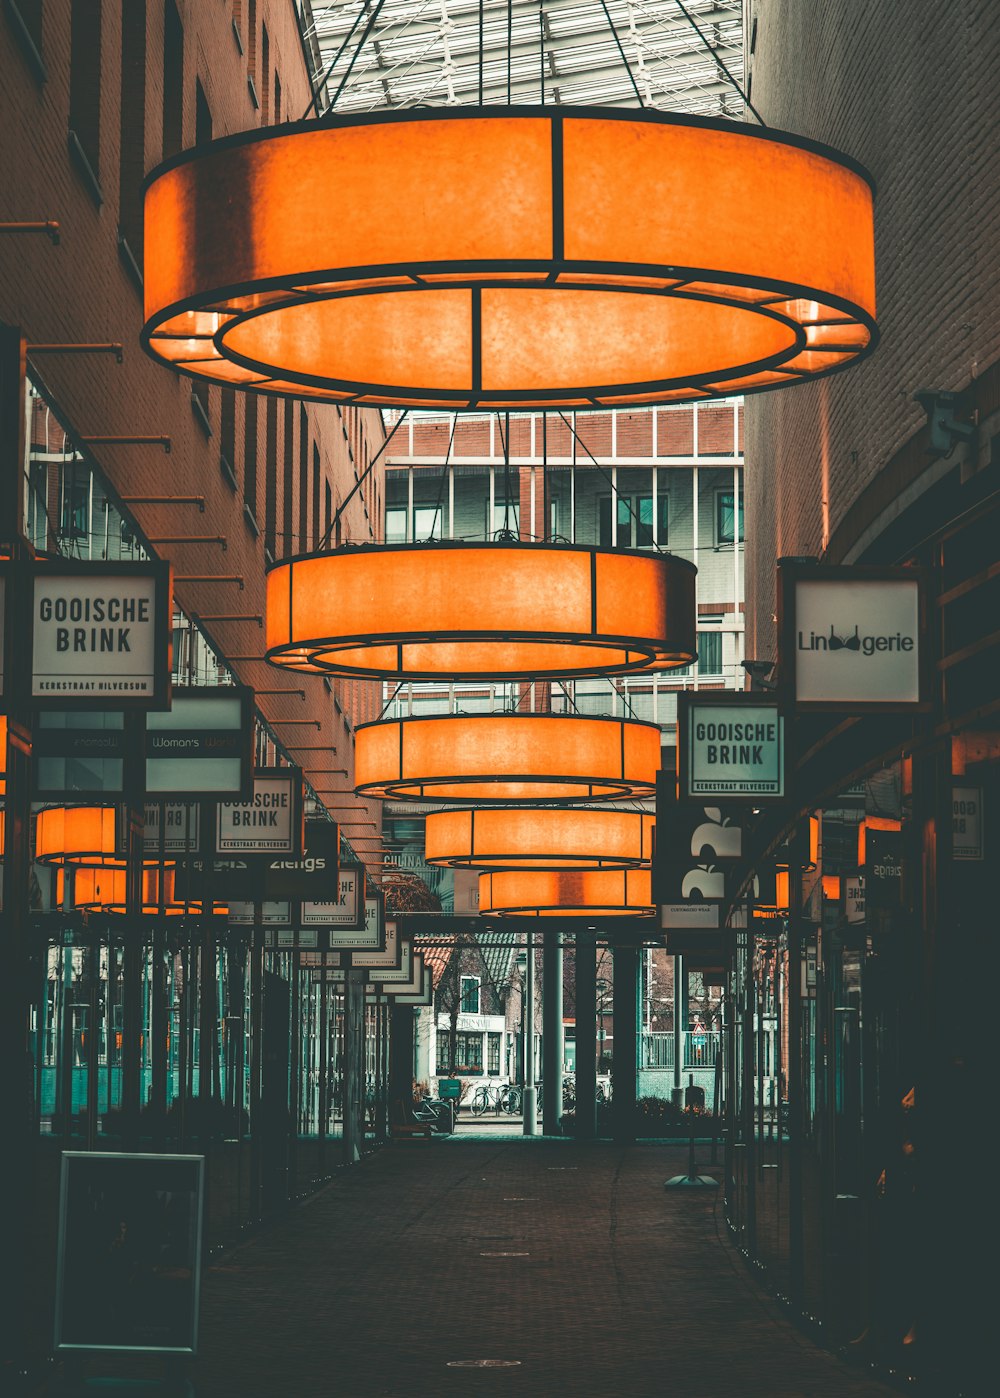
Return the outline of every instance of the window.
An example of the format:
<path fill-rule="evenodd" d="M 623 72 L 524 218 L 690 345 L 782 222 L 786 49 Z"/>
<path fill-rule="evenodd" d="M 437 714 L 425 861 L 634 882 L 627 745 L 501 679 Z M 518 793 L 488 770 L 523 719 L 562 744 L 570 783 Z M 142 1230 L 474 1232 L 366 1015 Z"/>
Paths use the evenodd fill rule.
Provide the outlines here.
<path fill-rule="evenodd" d="M 292 551 L 306 551 L 309 546 L 308 520 L 309 484 L 308 466 L 309 462 L 309 421 L 305 406 L 300 404 L 299 472 L 299 512 L 298 549 Z"/>
<path fill-rule="evenodd" d="M 489 1032 L 487 1036 L 487 1073 L 492 1076 L 499 1076 L 501 1070 L 500 1066 L 501 1048 L 501 1034 L 497 1032 Z"/>
<path fill-rule="evenodd" d="M 519 532 L 519 501 L 495 498 L 492 513 L 492 525 L 490 521 L 490 509 L 488 499 L 486 503 L 486 539 L 492 539 L 496 532 L 505 529 L 515 533 Z"/>
<path fill-rule="evenodd" d="M 280 494 L 282 502 L 282 531 L 279 543 L 279 556 L 285 556 L 295 551 L 292 546 L 293 518 L 294 431 L 295 413 L 295 401 L 289 397 L 284 403 L 283 426 L 283 468 Z"/>
<path fill-rule="evenodd" d="M 462 1013 L 471 1014 L 480 1014 L 480 993 L 481 981 L 479 977 L 463 976 L 461 980 L 461 998 L 460 1009 Z"/>
<path fill-rule="evenodd" d="M 38 83 L 44 83 L 47 79 L 47 73 L 42 57 L 42 0 L 13 0 L 7 0 L 4 7 L 17 39 Z"/>
<path fill-rule="evenodd" d="M 264 528 L 265 546 L 273 560 L 276 556 L 278 469 L 278 402 L 274 396 L 267 398 L 265 414 L 265 523 Z"/>
<path fill-rule="evenodd" d="M 146 5 L 135 0 L 122 0 L 122 44 L 118 238 L 123 258 L 138 283 L 141 279 L 142 253 L 142 208 L 141 191 L 145 159 Z"/>
<path fill-rule="evenodd" d="M 656 536 L 654 541 L 653 518 L 653 495 L 617 496 L 617 547 L 653 548 L 654 544 L 665 544 L 668 536 L 668 497 L 666 493 L 658 493 L 656 503 Z M 599 497 L 599 545 L 608 548 L 613 547 L 612 530 L 612 495 Z"/>
<path fill-rule="evenodd" d="M 385 543 L 390 544 L 406 543 L 407 530 L 407 508 L 403 506 L 387 506 L 385 514 Z"/>
<path fill-rule="evenodd" d="M 220 468 L 231 487 L 236 488 L 235 458 L 236 454 L 236 393 L 234 389 L 223 388 L 221 392 L 220 407 Z"/>
<path fill-rule="evenodd" d="M 698 635 L 698 669 L 699 675 L 722 675 L 722 631 L 700 631 Z"/>
<path fill-rule="evenodd" d="M 163 60 L 162 153 L 164 158 L 178 153 L 183 147 L 183 29 L 173 0 L 168 0 L 165 10 L 165 22 Z"/>
<path fill-rule="evenodd" d="M 313 548 L 319 548 L 321 523 L 320 516 L 321 492 L 321 473 L 320 454 L 318 446 L 315 442 L 312 449 L 312 498 L 311 507 L 313 530 Z"/>
<path fill-rule="evenodd" d="M 244 498 L 245 504 L 256 520 L 257 500 L 257 462 L 258 440 L 258 400 L 254 394 L 245 394 L 244 472 Z"/>
<path fill-rule="evenodd" d="M 734 535 L 734 491 L 716 493 L 716 533 L 717 543 L 733 543 L 737 540 Z M 741 494 L 737 524 L 739 541 L 744 539 L 744 515 L 743 500 Z"/>
<path fill-rule="evenodd" d="M 99 182 L 101 81 L 101 0 L 73 0 L 71 12 L 69 131 L 70 150 L 78 167 L 98 203 L 102 200 Z"/>
<path fill-rule="evenodd" d="M 483 1074 L 483 1033 L 458 1032 L 456 1036 L 455 1053 L 455 1062 L 452 1066 L 457 1072 L 469 1074 Z"/>
<path fill-rule="evenodd" d="M 443 524 L 441 507 L 437 505 L 415 505 L 413 515 L 413 540 L 417 542 L 429 539 L 439 539 L 443 537 L 442 528 Z"/>

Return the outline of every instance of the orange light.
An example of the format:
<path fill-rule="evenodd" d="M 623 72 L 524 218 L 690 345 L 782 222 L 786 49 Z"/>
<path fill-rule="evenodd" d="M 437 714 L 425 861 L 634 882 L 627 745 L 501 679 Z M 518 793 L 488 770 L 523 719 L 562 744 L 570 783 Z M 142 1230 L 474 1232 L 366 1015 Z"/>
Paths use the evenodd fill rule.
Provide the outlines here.
<path fill-rule="evenodd" d="M 356 731 L 355 777 L 357 793 L 385 798 L 456 803 L 508 804 L 598 800 L 653 796 L 662 746 L 657 725 L 630 720 L 537 714 L 480 714 L 397 720 L 360 725 Z"/>
<path fill-rule="evenodd" d="M 112 913 L 123 915 L 127 912 L 126 891 L 126 872 L 124 868 L 79 866 L 72 870 L 71 902 L 74 909 Z M 142 906 L 137 911 L 144 915 L 201 915 L 202 903 L 179 901 L 175 897 L 173 868 L 164 870 L 163 907 L 160 906 L 160 870 L 154 867 L 142 870 Z M 60 867 L 57 871 L 56 900 L 61 907 L 64 900 L 66 871 Z M 213 915 L 228 916 L 228 908 L 222 904 L 213 907 Z"/>
<path fill-rule="evenodd" d="M 272 566 L 267 575 L 266 657 L 276 665 L 303 671 L 401 679 L 575 676 L 676 667 L 690 662 L 696 654 L 695 568 L 684 560 L 662 554 L 567 545 L 491 543 L 436 543 L 429 545 L 353 548 L 286 559 Z"/>
<path fill-rule="evenodd" d="M 35 856 L 41 863 L 76 864 L 124 870 L 126 863 L 124 856 L 116 851 L 116 813 L 114 806 L 73 806 L 69 807 L 47 807 L 38 811 L 35 818 Z M 155 857 L 142 861 L 149 868 L 161 863 Z"/>
<path fill-rule="evenodd" d="M 652 901 L 650 870 L 646 869 L 630 869 L 618 871 L 510 871 L 481 873 L 479 880 L 479 911 L 498 916 L 544 917 L 551 916 L 613 916 L 652 917 L 655 911 Z"/>
<path fill-rule="evenodd" d="M 871 830 L 898 832 L 902 829 L 902 820 L 895 818 L 871 815 L 866 815 L 858 825 L 858 867 L 864 867 L 866 860 L 866 831 Z"/>
<path fill-rule="evenodd" d="M 560 809 L 527 807 L 436 812 L 427 815 L 425 823 L 425 860 L 432 865 L 499 870 L 522 869 L 618 869 L 650 865 L 655 818 L 651 813 L 584 809 Z"/>
<path fill-rule="evenodd" d="M 801 137 L 719 119 L 646 110 L 512 108 L 417 109 L 359 114 L 257 129 L 186 152 L 152 172 L 145 194 L 143 345 L 152 356 L 190 376 L 303 398 L 359 397 L 363 403 L 448 408 L 607 406 L 730 395 L 806 380 L 842 367 L 875 347 L 873 196 L 867 173 L 835 152 Z M 370 191 L 388 187 L 407 217 L 389 219 Z M 316 215 L 327 208 L 336 191 L 338 217 Z"/>
<path fill-rule="evenodd" d="M 779 868 L 776 872 L 775 884 L 776 888 L 776 908 L 781 911 L 788 911 L 790 904 L 790 877 L 787 869 L 783 870 Z"/>
<path fill-rule="evenodd" d="M 841 894 L 841 881 L 839 876 L 835 875 L 822 875 L 822 895 L 825 900 L 832 902 L 839 902 Z"/>

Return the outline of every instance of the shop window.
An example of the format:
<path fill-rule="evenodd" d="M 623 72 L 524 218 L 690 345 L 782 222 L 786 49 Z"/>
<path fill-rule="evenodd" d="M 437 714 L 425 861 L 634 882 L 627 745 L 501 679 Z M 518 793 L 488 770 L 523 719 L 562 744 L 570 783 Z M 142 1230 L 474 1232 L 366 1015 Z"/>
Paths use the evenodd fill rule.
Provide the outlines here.
<path fill-rule="evenodd" d="M 501 1034 L 497 1032 L 489 1032 L 487 1036 L 487 1073 L 491 1076 L 499 1076 L 501 1069 Z"/>
<path fill-rule="evenodd" d="M 481 1075 L 483 1071 L 483 1033 L 469 1033 L 459 1031 L 456 1036 L 454 1069 L 456 1073 L 470 1075 Z"/>
<path fill-rule="evenodd" d="M 654 519 L 653 498 L 651 494 L 601 496 L 598 501 L 599 519 L 599 545 L 607 548 L 614 547 L 612 525 L 612 499 L 617 500 L 617 533 L 616 546 L 623 548 L 649 548 L 666 543 L 668 536 L 668 495 L 659 492 L 656 501 L 656 527 L 654 540 Z"/>
<path fill-rule="evenodd" d="M 461 980 L 461 1012 L 468 1014 L 480 1014 L 480 992 L 481 982 L 479 977 L 463 976 Z"/>
<path fill-rule="evenodd" d="M 721 491 L 716 493 L 716 542 L 720 544 L 736 542 L 737 536 L 740 542 L 744 540 L 744 512 L 742 495 L 739 504 L 738 519 L 734 519 L 734 491 Z M 734 534 L 734 522 L 738 533 Z"/>

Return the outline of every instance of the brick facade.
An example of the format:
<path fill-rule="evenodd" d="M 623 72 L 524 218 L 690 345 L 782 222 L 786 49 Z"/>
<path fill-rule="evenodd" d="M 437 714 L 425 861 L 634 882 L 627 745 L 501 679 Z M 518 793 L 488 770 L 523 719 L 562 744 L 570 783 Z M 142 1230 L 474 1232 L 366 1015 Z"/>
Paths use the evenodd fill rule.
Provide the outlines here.
<path fill-rule="evenodd" d="M 163 434 L 172 440 L 169 456 L 157 446 L 93 446 L 92 457 L 119 496 L 203 495 L 204 514 L 193 504 L 129 506 L 142 537 L 213 536 L 226 540 L 152 546 L 174 564 L 177 603 L 189 615 L 262 615 L 267 543 L 276 557 L 314 547 L 385 436 L 376 412 L 294 405 L 238 392 L 224 410 L 221 389 L 200 389 L 208 420 L 204 422 L 189 381 L 148 360 L 139 346 L 143 299 L 134 263 L 141 259 L 139 179 L 158 163 L 177 135 L 182 146 L 271 121 L 303 115 L 312 95 L 294 6 L 282 0 L 239 5 L 226 0 L 108 0 L 85 7 L 86 33 L 77 35 L 78 66 L 99 52 L 99 99 L 85 132 L 94 181 L 70 150 L 71 103 L 86 100 L 72 84 L 71 5 L 6 4 L 0 22 L 0 221 L 55 220 L 60 224 L 59 246 L 40 233 L 0 233 L 0 320 L 23 331 L 29 345 L 29 368 L 63 423 L 74 436 Z M 353 768 L 351 727 L 379 713 L 379 687 L 361 682 L 335 682 L 328 691 L 320 678 L 285 675 L 257 659 L 231 661 L 237 678 L 260 690 L 289 691 L 260 697 L 259 707 L 281 743 L 331 744 L 338 752 L 300 752 L 318 787 L 350 786 L 350 777 L 319 777 L 324 768 Z M 383 487 L 380 464 L 345 510 L 339 538 L 365 541 L 380 532 Z M 261 655 L 264 633 L 253 619 L 204 623 L 204 629 L 225 657 Z M 108 354 L 31 354 L 31 344 L 121 342 L 123 363 Z M 41 14 L 40 40 L 32 53 L 17 22 Z M 216 573 L 243 577 L 244 590 L 231 583 L 183 581 Z M 168 60 L 163 52 L 167 30 L 183 44 Z M 125 233 L 129 250 L 119 249 L 119 229 Z"/>
<path fill-rule="evenodd" d="M 926 474 L 931 461 L 924 447 L 925 411 L 912 395 L 920 389 L 970 391 L 980 406 L 980 466 L 990 459 L 987 414 L 996 414 L 995 389 L 987 391 L 1000 354 L 1000 281 L 997 277 L 996 229 L 1000 214 L 1000 164 L 996 136 L 1000 120 L 1000 94 L 994 77 L 1000 57 L 1000 16 L 995 5 L 973 0 L 952 3 L 836 0 L 816 7 L 796 0 L 747 0 L 747 59 L 752 101 L 768 124 L 828 143 L 866 166 L 875 180 L 877 314 L 882 340 L 870 360 L 820 383 L 747 398 L 747 654 L 761 658 L 774 657 L 774 557 L 826 554 L 833 563 L 848 558 L 862 531 Z"/>

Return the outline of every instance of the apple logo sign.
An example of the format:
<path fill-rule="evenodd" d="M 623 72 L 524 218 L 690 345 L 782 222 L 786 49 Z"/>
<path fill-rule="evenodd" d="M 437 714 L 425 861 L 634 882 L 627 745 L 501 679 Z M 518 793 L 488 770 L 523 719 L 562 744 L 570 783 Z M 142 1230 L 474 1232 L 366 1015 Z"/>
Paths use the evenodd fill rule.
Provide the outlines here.
<path fill-rule="evenodd" d="M 696 827 L 691 837 L 691 854 L 697 858 L 704 860 L 714 857 L 719 859 L 737 858 L 741 855 L 742 843 L 742 831 L 740 825 L 731 825 L 718 807 L 703 807 L 706 821 Z"/>

